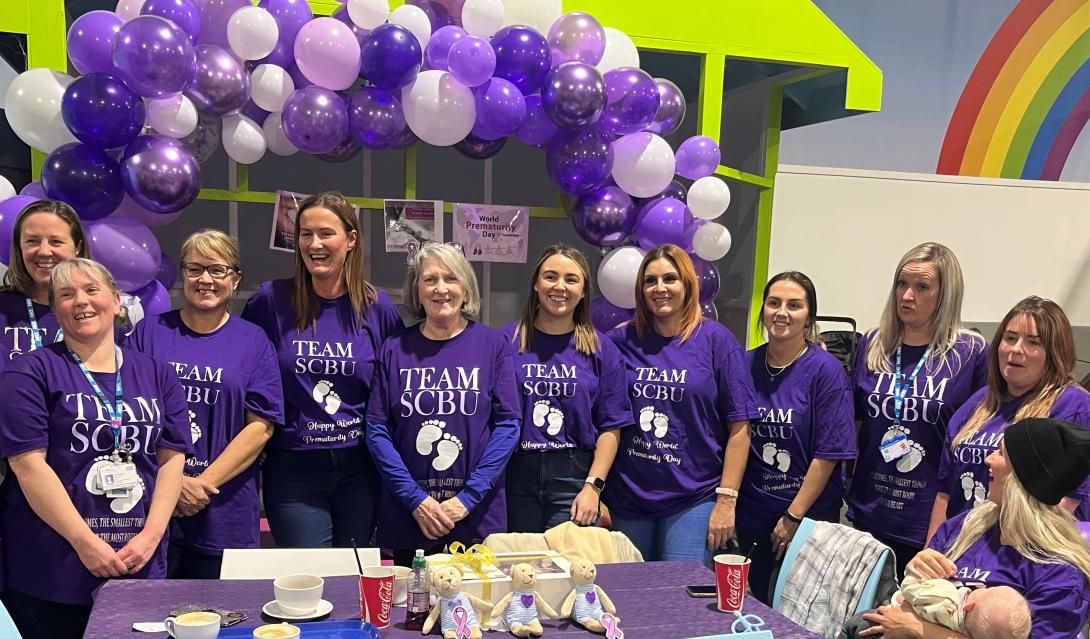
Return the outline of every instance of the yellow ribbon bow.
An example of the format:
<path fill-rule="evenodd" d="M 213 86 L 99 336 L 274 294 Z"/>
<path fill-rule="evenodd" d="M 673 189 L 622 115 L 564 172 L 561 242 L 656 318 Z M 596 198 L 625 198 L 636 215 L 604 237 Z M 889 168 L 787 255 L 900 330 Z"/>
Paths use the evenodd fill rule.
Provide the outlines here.
<path fill-rule="evenodd" d="M 462 564 L 470 567 L 480 579 L 486 579 L 486 566 L 498 566 L 498 560 L 493 552 L 486 546 L 482 544 L 475 544 L 467 548 L 462 542 L 455 541 L 449 544 L 449 551 L 452 556 L 451 563 Z"/>

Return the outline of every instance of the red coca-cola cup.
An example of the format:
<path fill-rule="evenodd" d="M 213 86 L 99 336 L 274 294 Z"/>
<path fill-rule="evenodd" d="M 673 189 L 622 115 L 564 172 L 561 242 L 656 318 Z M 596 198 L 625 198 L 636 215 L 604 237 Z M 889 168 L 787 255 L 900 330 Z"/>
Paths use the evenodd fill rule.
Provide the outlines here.
<path fill-rule="evenodd" d="M 750 566 L 750 560 L 741 555 L 733 554 L 722 554 L 714 557 L 718 606 L 719 610 L 726 612 L 741 612 L 743 605 Z"/>
<path fill-rule="evenodd" d="M 391 613 L 393 605 L 394 578 L 396 574 L 395 567 L 379 566 L 363 568 L 363 573 L 359 578 L 361 619 L 374 625 L 379 629 L 387 629 L 391 624 Z"/>

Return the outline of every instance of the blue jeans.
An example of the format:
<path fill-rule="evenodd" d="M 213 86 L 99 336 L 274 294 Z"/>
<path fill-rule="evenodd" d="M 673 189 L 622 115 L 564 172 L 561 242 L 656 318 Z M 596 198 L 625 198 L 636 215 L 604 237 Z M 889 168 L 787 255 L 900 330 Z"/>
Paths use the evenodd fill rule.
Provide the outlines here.
<path fill-rule="evenodd" d="M 271 532 L 278 547 L 313 548 L 322 547 L 351 547 L 353 538 L 358 546 L 370 546 L 374 525 L 375 494 L 378 482 L 373 462 L 366 448 L 361 445 L 357 447 L 309 451 L 267 450 L 267 457 L 262 467 L 264 505 Z"/>
<path fill-rule="evenodd" d="M 506 494 L 509 532 L 535 532 L 539 533 L 569 520 L 571 506 L 576 496 L 584 486 L 593 458 L 593 451 L 572 449 L 537 453 L 514 454 L 509 461 L 506 472 Z"/>
<path fill-rule="evenodd" d="M 695 505 L 687 509 L 669 516 L 657 519 L 629 519 L 613 514 L 613 529 L 623 532 L 639 550 L 646 561 L 683 560 L 696 560 L 710 566 L 712 561 L 712 553 L 707 546 L 707 528 L 710 515 L 715 502 L 713 500 Z"/>

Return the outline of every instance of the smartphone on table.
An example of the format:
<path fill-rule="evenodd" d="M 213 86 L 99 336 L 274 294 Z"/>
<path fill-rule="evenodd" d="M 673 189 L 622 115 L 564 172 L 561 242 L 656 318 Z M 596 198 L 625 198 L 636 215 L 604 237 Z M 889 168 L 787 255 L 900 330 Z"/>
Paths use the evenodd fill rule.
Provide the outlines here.
<path fill-rule="evenodd" d="M 714 585 L 689 585 L 685 587 L 686 592 L 690 597 L 699 598 L 711 598 L 716 597 L 716 586 Z"/>

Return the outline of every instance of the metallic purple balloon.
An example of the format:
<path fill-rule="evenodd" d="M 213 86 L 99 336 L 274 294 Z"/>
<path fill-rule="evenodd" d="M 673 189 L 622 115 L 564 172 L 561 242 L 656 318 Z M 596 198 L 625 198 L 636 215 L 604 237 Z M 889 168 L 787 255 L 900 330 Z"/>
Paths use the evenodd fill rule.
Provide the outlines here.
<path fill-rule="evenodd" d="M 675 179 L 660 193 L 654 196 L 647 198 L 632 198 L 640 212 L 651 203 L 669 197 L 676 199 L 682 202 L 686 202 L 687 194 L 686 188 L 682 183 Z"/>
<path fill-rule="evenodd" d="M 512 83 L 500 78 L 492 78 L 487 83 L 473 90 L 476 107 L 476 122 L 473 128 L 473 134 L 487 140 L 493 140 L 515 134 L 527 114 L 524 95 Z"/>
<path fill-rule="evenodd" d="M 447 67 L 454 79 L 468 87 L 477 87 L 488 81 L 494 74 L 496 67 L 496 54 L 489 42 L 484 38 L 473 36 L 466 36 L 453 43 L 447 55 Z"/>
<path fill-rule="evenodd" d="M 625 309 L 615 306 L 603 297 L 599 297 L 591 300 L 591 318 L 594 325 L 599 331 L 606 332 L 627 321 L 631 320 L 634 316 L 634 309 Z"/>
<path fill-rule="evenodd" d="M 349 133 L 342 142 L 329 152 L 317 155 L 318 158 L 324 161 L 334 163 L 345 162 L 354 158 L 361 152 L 362 147 Z"/>
<path fill-rule="evenodd" d="M 67 52 L 74 68 L 81 74 L 100 73 L 115 73 L 112 57 L 114 38 L 124 24 L 124 20 L 111 11 L 95 10 L 78 17 L 73 23 L 67 35 Z"/>
<path fill-rule="evenodd" d="M 306 153 L 317 154 L 328 153 L 343 142 L 348 133 L 348 115 L 345 101 L 335 92 L 319 86 L 309 86 L 295 91 L 289 97 L 282 112 L 282 124 L 285 137 L 295 146 Z"/>
<path fill-rule="evenodd" d="M 198 123 L 196 129 L 189 135 L 181 140 L 200 164 L 207 161 L 220 146 L 222 134 L 222 122 L 221 118 L 198 114 Z"/>
<path fill-rule="evenodd" d="M 299 30 L 314 17 L 313 12 L 306 0 L 261 0 L 258 6 L 267 9 L 277 23 L 279 31 L 278 39 L 273 51 L 266 57 L 257 61 L 257 64 L 269 63 L 286 68 L 294 62 L 294 43 Z"/>
<path fill-rule="evenodd" d="M 692 223 L 692 216 L 685 204 L 673 198 L 664 198 L 650 204 L 641 210 L 636 220 L 635 231 L 639 246 L 647 250 L 663 244 L 673 244 L 682 246 L 686 238 L 686 231 Z"/>
<path fill-rule="evenodd" d="M 542 35 L 528 26 L 512 25 L 502 29 L 492 36 L 491 43 L 497 58 L 495 76 L 510 81 L 524 94 L 530 94 L 541 88 L 550 69 L 551 56 L 548 44 Z"/>
<path fill-rule="evenodd" d="M 158 241 L 149 228 L 134 220 L 122 217 L 115 217 L 108 219 L 91 222 L 84 227 L 92 255 L 112 274 L 119 289 L 128 292 L 139 290 L 154 280 L 159 271 L 162 252 Z"/>
<path fill-rule="evenodd" d="M 107 74 L 96 73 L 80 76 L 68 86 L 62 99 L 61 112 L 65 124 L 80 141 L 101 149 L 110 149 L 126 145 L 140 133 L 145 121 L 145 105 L 141 98 L 129 89 L 119 78 Z"/>
<path fill-rule="evenodd" d="M 535 94 L 526 96 L 527 115 L 515 135 L 524 143 L 541 148 L 545 146 L 559 129 L 546 113 L 542 105 L 542 98 Z"/>
<path fill-rule="evenodd" d="M 421 49 L 416 37 L 407 29 L 399 25 L 387 23 L 374 29 L 362 46 L 360 73 L 367 78 L 370 84 L 380 88 L 395 89 L 407 86 L 416 76 L 421 66 Z"/>
<path fill-rule="evenodd" d="M 140 16 L 123 25 L 114 40 L 112 60 L 118 74 L 128 87 L 143 97 L 159 99 L 172 96 L 184 90 L 193 79 L 196 65 L 196 54 L 187 34 L 173 23 L 159 16 Z"/>
<path fill-rule="evenodd" d="M 552 69 L 547 76 L 542 92 L 542 106 L 551 120 L 561 127 L 574 127 L 585 126 L 596 123 L 602 115 L 606 102 L 605 84 L 601 75 L 593 66 L 580 62 L 565 62 Z"/>
<path fill-rule="evenodd" d="M 407 149 L 415 144 L 419 139 L 411 129 L 407 125 L 393 142 L 391 142 L 388 148 L 394 150 L 402 150 Z"/>
<path fill-rule="evenodd" d="M 594 65 L 601 61 L 605 48 L 606 39 L 604 30 L 599 22 L 591 15 L 581 12 L 571 12 L 562 16 L 550 27 L 547 39 L 550 47 L 552 64 L 556 66 L 564 62 L 576 61 Z"/>
<path fill-rule="evenodd" d="M 409 0 L 404 4 L 408 4 L 416 6 L 422 10 L 428 18 L 434 33 L 434 31 L 453 24 L 453 20 L 449 9 L 444 3 L 437 0 Z"/>
<path fill-rule="evenodd" d="M 582 196 L 577 200 L 572 209 L 572 220 L 575 230 L 585 241 L 596 246 L 607 247 L 614 246 L 622 242 L 634 229 L 637 215 L 637 208 L 628 194 L 617 186 L 604 186 Z"/>
<path fill-rule="evenodd" d="M 606 106 L 601 120 L 603 128 L 615 135 L 622 136 L 642 131 L 652 124 L 660 104 L 660 98 L 655 80 L 643 70 L 630 67 L 621 67 L 607 72 L 604 77 L 606 89 Z"/>
<path fill-rule="evenodd" d="M 448 70 L 448 58 L 451 47 L 458 41 L 467 36 L 466 32 L 460 26 L 448 25 L 438 29 L 433 32 L 425 49 L 425 59 L 429 69 Z"/>
<path fill-rule="evenodd" d="M 145 135 L 138 138 L 126 148 L 122 158 L 122 179 L 126 193 L 140 206 L 155 213 L 166 214 L 182 210 L 196 199 L 200 189 L 201 173 L 197 160 L 180 140 L 160 135 Z"/>
<path fill-rule="evenodd" d="M 169 20 L 173 22 L 189 35 L 191 41 L 196 42 L 200 34 L 201 28 L 201 10 L 190 0 L 145 0 L 140 12 L 143 15 L 155 15 Z"/>
<path fill-rule="evenodd" d="M 109 215 L 120 205 L 123 196 L 121 172 L 117 162 L 104 151 L 86 144 L 70 143 L 59 148 L 46 158 L 41 170 L 41 181 L 48 197 L 69 203 L 83 220 L 95 220 Z"/>
<path fill-rule="evenodd" d="M 356 38 L 358 43 L 362 46 L 364 42 L 370 33 L 370 30 L 364 28 L 357 25 L 352 21 L 347 9 L 347 5 L 342 5 L 330 15 L 348 26 L 351 31 Z"/>
<path fill-rule="evenodd" d="M 483 139 L 471 133 L 461 141 L 454 145 L 455 149 L 467 157 L 474 159 L 485 159 L 490 158 L 499 153 L 506 144 L 507 138 L 505 137 L 494 139 Z"/>
<path fill-rule="evenodd" d="M 662 78 L 654 78 L 659 96 L 659 106 L 651 124 L 645 130 L 663 136 L 673 133 L 681 126 L 686 114 L 686 100 L 679 87 L 668 79 Z"/>
<path fill-rule="evenodd" d="M 241 114 L 249 118 L 260 126 L 263 125 L 270 113 L 259 107 L 251 100 L 247 100 L 247 101 L 240 111 Z"/>
<path fill-rule="evenodd" d="M 717 268 L 714 263 L 702 259 L 698 257 L 693 257 L 692 260 L 699 285 L 699 300 L 703 303 L 709 302 L 715 298 L 719 291 L 720 287 L 720 276 Z"/>
<path fill-rule="evenodd" d="M 713 321 L 718 321 L 718 310 L 713 301 L 708 301 L 701 304 L 701 311 L 703 316 L 707 319 Z"/>
<path fill-rule="evenodd" d="M 396 140 L 407 125 L 400 100 L 390 91 L 373 87 L 362 87 L 351 99 L 348 106 L 349 127 L 351 134 L 359 144 L 368 149 L 385 149 Z"/>
<path fill-rule="evenodd" d="M 560 130 L 548 144 L 546 154 L 546 169 L 551 180 L 566 193 L 577 196 L 586 194 L 605 184 L 610 177 L 613 163 L 613 154 L 610 137 L 595 125 L 582 128 Z"/>
<path fill-rule="evenodd" d="M 210 44 L 229 49 L 229 42 L 227 36 L 227 29 L 230 18 L 238 9 L 251 5 L 250 0 L 209 0 L 200 12 L 201 24 L 197 44 Z"/>
<path fill-rule="evenodd" d="M 192 101 L 198 111 L 211 116 L 220 117 L 240 109 L 244 106 L 250 94 L 250 78 L 243 63 L 229 51 L 219 46 L 208 44 L 196 46 L 196 72 L 194 80 L 183 94 Z"/>
<path fill-rule="evenodd" d="M 719 165 L 720 159 L 720 149 L 718 145 L 712 138 L 702 135 L 697 135 L 686 139 L 679 147 L 675 155 L 676 161 L 676 174 L 689 179 L 696 180 L 711 175 Z"/>

